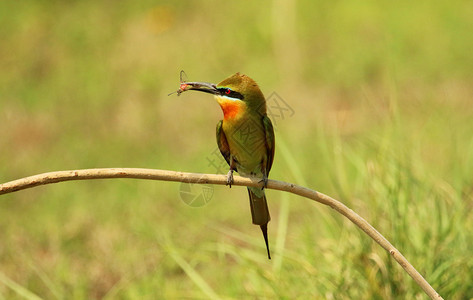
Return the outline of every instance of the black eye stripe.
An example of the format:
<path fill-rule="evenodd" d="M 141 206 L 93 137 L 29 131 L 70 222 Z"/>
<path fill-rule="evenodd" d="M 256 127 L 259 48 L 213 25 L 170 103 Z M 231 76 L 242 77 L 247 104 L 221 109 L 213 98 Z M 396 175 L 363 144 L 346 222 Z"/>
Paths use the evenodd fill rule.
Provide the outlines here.
<path fill-rule="evenodd" d="M 240 100 L 244 99 L 243 95 L 240 93 L 232 90 L 228 88 L 217 88 L 217 89 L 222 96 L 227 96 L 233 98 L 242 99 Z"/>

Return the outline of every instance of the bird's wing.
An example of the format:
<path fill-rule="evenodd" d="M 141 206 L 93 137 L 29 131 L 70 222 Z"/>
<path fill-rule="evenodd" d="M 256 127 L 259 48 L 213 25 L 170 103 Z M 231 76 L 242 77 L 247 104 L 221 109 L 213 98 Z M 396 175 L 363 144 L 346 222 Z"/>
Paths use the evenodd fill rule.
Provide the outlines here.
<path fill-rule="evenodd" d="M 220 120 L 217 124 L 216 131 L 216 135 L 218 147 L 221 153 L 225 159 L 228 164 L 230 165 L 230 149 L 224 132 L 222 128 L 223 120 Z"/>
<path fill-rule="evenodd" d="M 275 150 L 275 139 L 273 126 L 271 121 L 267 115 L 263 115 L 263 122 L 265 133 L 265 138 L 267 154 L 266 173 L 266 175 L 268 175 L 273 163 L 274 156 Z"/>

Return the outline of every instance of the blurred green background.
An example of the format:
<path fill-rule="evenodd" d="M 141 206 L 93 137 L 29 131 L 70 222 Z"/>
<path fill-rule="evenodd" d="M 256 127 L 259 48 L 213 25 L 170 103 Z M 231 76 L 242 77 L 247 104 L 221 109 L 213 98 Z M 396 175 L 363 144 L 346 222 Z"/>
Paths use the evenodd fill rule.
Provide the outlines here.
<path fill-rule="evenodd" d="M 240 71 L 255 79 L 267 96 L 275 91 L 294 113 L 271 111 L 276 128 L 276 158 L 270 178 L 293 182 L 324 192 L 346 203 L 382 232 L 446 299 L 473 299 L 473 3 L 469 1 L 294 1 L 288 0 L 232 2 L 210 1 L 83 1 L 0 1 L 0 183 L 47 171 L 102 167 L 142 167 L 206 173 L 221 172 L 212 165 L 224 161 L 213 154 L 216 149 L 215 126 L 223 114 L 211 96 L 197 93 L 168 97 L 178 86 L 180 69 L 186 70 L 190 80 L 216 82 Z M 214 186 L 211 202 L 198 209 L 182 202 L 179 183 L 121 179 L 62 183 L 0 196 L 0 299 L 104 299 L 306 298 L 331 299 L 426 299 L 424 293 L 388 254 L 342 216 L 309 200 L 274 191 L 267 191 L 272 216 L 269 231 L 273 260 L 268 262 L 259 228 L 251 224 L 246 189 Z"/>

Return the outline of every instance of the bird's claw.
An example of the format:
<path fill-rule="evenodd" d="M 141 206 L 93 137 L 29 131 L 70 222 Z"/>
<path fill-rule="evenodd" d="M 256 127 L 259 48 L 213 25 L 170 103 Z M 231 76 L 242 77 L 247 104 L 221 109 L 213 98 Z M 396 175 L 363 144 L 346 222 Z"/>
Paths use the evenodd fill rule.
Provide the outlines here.
<path fill-rule="evenodd" d="M 228 174 L 227 175 L 227 180 L 226 185 L 229 185 L 230 189 L 234 181 L 233 178 L 233 170 L 229 170 Z"/>
<path fill-rule="evenodd" d="M 267 176 L 263 176 L 263 179 L 259 181 L 259 183 L 263 183 L 263 185 L 261 189 L 262 190 L 264 190 L 264 188 L 267 188 L 268 181 L 268 177 Z"/>

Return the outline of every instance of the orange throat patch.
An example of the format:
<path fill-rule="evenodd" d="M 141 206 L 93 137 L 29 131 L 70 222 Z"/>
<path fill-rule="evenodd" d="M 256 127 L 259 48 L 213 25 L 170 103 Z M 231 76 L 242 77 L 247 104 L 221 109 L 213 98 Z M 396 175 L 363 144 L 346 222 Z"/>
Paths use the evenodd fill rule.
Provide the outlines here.
<path fill-rule="evenodd" d="M 244 102 L 239 100 L 232 100 L 222 97 L 217 97 L 217 101 L 222 109 L 224 116 L 224 120 L 228 120 L 238 118 L 242 114 L 246 107 Z"/>

